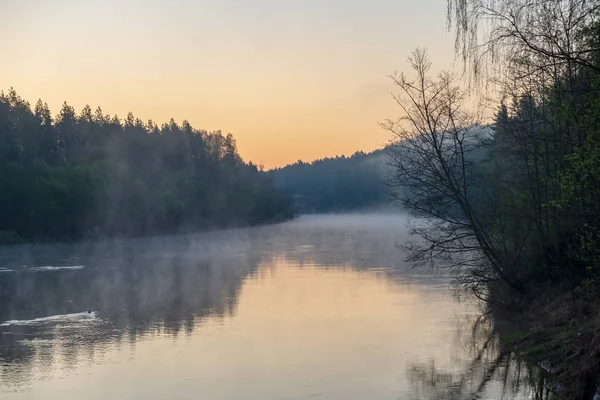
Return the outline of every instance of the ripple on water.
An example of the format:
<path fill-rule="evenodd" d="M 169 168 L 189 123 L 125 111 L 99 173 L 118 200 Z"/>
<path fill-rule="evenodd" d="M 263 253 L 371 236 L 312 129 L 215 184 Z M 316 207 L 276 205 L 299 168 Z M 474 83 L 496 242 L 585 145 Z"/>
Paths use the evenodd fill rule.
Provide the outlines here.
<path fill-rule="evenodd" d="M 26 320 L 12 320 L 6 321 L 0 324 L 0 327 L 21 326 L 31 326 L 43 324 L 59 323 L 64 322 L 83 322 L 98 321 L 97 312 L 81 312 L 79 313 L 66 314 L 49 316 Z"/>

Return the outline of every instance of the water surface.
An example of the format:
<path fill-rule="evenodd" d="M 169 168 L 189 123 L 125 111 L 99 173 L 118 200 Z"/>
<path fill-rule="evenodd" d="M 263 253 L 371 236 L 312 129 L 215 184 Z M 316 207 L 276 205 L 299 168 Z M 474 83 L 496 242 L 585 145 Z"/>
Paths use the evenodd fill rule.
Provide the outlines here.
<path fill-rule="evenodd" d="M 499 357 L 490 324 L 480 317 L 480 306 L 473 301 L 458 302 L 451 291 L 449 275 L 411 270 L 396 245 L 407 238 L 404 217 L 396 215 L 308 217 L 275 226 L 189 235 L 52 246 L 11 247 L 0 250 L 0 399 L 263 399 L 391 399 L 502 398 L 526 398 L 530 393 L 522 382 L 525 372 L 508 368 L 512 361 Z"/>

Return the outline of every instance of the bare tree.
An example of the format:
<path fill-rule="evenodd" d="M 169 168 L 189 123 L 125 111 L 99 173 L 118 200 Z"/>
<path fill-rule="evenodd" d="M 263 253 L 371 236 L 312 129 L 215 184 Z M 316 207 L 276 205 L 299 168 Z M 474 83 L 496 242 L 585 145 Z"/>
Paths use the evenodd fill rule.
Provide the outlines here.
<path fill-rule="evenodd" d="M 403 205 L 414 215 L 411 228 L 418 239 L 408 244 L 409 260 L 418 265 L 435 262 L 452 268 L 457 274 L 460 283 L 480 297 L 486 293 L 490 283 L 500 280 L 521 293 L 525 288 L 518 278 L 515 267 L 528 233 L 527 229 L 508 241 L 498 224 L 494 208 L 498 206 L 491 193 L 500 182 L 484 182 L 478 169 L 482 166 L 477 161 L 490 144 L 490 131 L 479 124 L 478 118 L 465 110 L 466 94 L 458 87 L 452 74 L 444 72 L 435 78 L 430 77 L 431 65 L 424 50 L 415 50 L 408 61 L 414 72 L 413 79 L 401 73 L 391 77 L 399 92 L 394 97 L 404 115 L 396 121 L 389 120 L 381 125 L 393 133 L 396 139 L 391 148 L 393 173 L 391 177 L 391 185 L 401 187 Z"/>

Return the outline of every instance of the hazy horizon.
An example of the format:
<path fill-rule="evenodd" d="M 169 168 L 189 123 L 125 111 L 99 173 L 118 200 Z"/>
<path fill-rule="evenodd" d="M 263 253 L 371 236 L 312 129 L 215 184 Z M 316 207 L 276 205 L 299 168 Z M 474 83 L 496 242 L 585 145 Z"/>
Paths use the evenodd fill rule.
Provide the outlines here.
<path fill-rule="evenodd" d="M 240 0 L 227 0 L 217 4 L 207 1 L 131 1 L 126 4 L 110 0 L 95 4 L 64 0 L 49 2 L 27 0 L 16 3 L 0 0 L 0 8 L 7 22 L 0 28 L 6 36 L 18 32 L 19 41 L 4 41 L 0 46 L 6 60 L 0 65 L 0 90 L 14 88 L 24 98 L 33 103 L 39 98 L 47 102 L 55 115 L 65 100 L 79 112 L 87 104 L 123 118 L 130 110 L 136 117 L 161 123 L 173 118 L 178 122 L 187 119 L 194 127 L 231 132 L 236 138 L 243 158 L 269 168 L 283 166 L 301 159 L 307 161 L 325 157 L 375 150 L 387 143 L 390 135 L 376 124 L 383 119 L 397 116 L 398 112 L 389 94 L 392 89 L 386 76 L 404 68 L 407 55 L 417 46 L 427 47 L 435 69 L 451 68 L 454 57 L 454 36 L 446 31 L 446 0 L 368 2 L 364 1 L 297 1 L 281 2 L 262 0 L 249 4 Z"/>

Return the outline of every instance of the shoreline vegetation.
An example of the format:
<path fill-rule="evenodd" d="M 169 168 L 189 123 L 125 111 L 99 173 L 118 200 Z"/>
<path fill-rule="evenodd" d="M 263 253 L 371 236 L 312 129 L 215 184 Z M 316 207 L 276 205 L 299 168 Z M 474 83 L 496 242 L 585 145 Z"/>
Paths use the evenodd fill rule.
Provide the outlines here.
<path fill-rule="evenodd" d="M 0 93 L 0 245 L 37 241 L 61 241 L 197 231 L 225 227 L 256 225 L 284 220 L 292 217 L 291 203 L 273 185 L 271 178 L 258 166 L 243 161 L 238 152 L 234 136 L 219 131 L 209 132 L 194 128 L 186 121 L 179 125 L 173 120 L 160 126 L 151 121 L 144 122 L 129 113 L 125 119 L 105 114 L 99 106 L 94 112 L 88 105 L 78 113 L 65 102 L 57 116 L 53 117 L 48 105 L 40 100 L 33 107 L 18 95 L 14 89 Z"/>
<path fill-rule="evenodd" d="M 415 239 L 404 247 L 414 265 L 432 265 L 452 271 L 459 290 L 483 299 L 500 330 L 501 349 L 543 371 L 543 382 L 534 391 L 532 398 L 569 399 L 597 399 L 600 391 L 600 1 L 567 0 L 549 1 L 515 0 L 448 0 L 448 19 L 456 34 L 457 51 L 467 67 L 470 88 L 487 99 L 491 93 L 496 98 L 494 122 L 472 107 L 471 93 L 452 72 L 432 76 L 426 50 L 416 50 L 408 59 L 413 74 L 398 73 L 390 77 L 398 91 L 394 97 L 403 117 L 382 123 L 396 138 L 390 149 L 392 169 L 390 184 L 400 193 L 398 200 L 415 217 L 410 229 Z"/>

